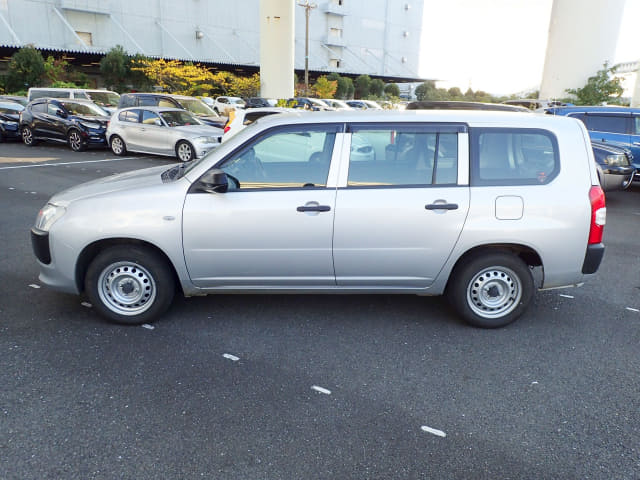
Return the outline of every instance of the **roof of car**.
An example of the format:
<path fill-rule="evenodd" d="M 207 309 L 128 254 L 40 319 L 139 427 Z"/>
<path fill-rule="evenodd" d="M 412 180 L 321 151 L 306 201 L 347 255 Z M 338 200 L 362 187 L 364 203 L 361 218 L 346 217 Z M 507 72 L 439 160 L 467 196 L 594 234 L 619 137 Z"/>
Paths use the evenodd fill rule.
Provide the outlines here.
<path fill-rule="evenodd" d="M 17 108 L 24 109 L 24 106 L 19 103 L 10 101 L 1 101 L 4 100 L 0 98 L 0 107 L 11 108 Z"/>
<path fill-rule="evenodd" d="M 529 112 L 528 108 L 513 105 L 476 102 L 454 101 L 416 101 L 408 104 L 406 108 L 410 110 L 437 109 L 445 109 L 450 110 L 454 109 L 459 110 L 485 110 L 506 111 L 517 112 L 515 111 Z"/>
<path fill-rule="evenodd" d="M 547 108 L 547 112 L 551 113 L 560 111 L 565 112 L 594 112 L 625 113 L 640 113 L 640 108 L 627 107 L 623 106 L 612 106 L 609 105 L 605 106 L 559 106 Z"/>
<path fill-rule="evenodd" d="M 150 106 L 134 106 L 130 107 L 123 108 L 118 110 L 118 112 L 132 110 L 147 110 L 155 112 L 176 111 L 185 112 L 190 113 L 184 109 L 173 107 Z"/>

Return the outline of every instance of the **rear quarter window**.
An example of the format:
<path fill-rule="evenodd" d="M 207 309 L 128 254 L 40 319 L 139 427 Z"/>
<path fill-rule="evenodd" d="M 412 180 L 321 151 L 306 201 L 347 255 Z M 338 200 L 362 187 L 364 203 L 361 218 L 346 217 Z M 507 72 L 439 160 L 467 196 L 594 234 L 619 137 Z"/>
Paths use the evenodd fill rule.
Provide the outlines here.
<path fill-rule="evenodd" d="M 511 129 L 489 128 L 475 128 L 470 130 L 471 152 L 471 185 L 532 185 L 547 184 L 555 178 L 560 170 L 558 143 L 554 134 L 546 130 L 540 129 Z"/>

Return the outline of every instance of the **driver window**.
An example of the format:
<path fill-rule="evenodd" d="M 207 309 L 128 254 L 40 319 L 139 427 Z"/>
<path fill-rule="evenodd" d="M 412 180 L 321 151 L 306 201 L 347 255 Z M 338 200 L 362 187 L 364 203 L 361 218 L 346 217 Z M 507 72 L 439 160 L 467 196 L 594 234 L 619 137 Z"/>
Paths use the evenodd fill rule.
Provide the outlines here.
<path fill-rule="evenodd" d="M 153 112 L 145 110 L 143 112 L 142 119 L 142 123 L 146 125 L 161 125 L 160 117 L 154 112 Z"/>
<path fill-rule="evenodd" d="M 60 108 L 59 106 L 55 104 L 49 103 L 47 107 L 47 112 L 49 115 L 53 115 L 55 116 L 57 112 Z"/>
<path fill-rule="evenodd" d="M 277 131 L 261 138 L 224 161 L 220 168 L 231 177 L 228 190 L 267 188 L 317 188 L 326 186 L 337 127 L 328 126 L 281 131 Z"/>

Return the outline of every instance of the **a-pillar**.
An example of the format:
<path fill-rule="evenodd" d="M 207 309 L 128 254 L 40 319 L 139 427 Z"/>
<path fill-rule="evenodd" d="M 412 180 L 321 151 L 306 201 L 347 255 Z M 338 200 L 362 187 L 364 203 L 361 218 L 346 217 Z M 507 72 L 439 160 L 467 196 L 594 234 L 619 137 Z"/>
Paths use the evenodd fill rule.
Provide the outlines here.
<path fill-rule="evenodd" d="M 295 5 L 294 0 L 260 0 L 260 70 L 261 96 L 266 98 L 285 99 L 293 97 L 294 93 L 294 79 Z"/>

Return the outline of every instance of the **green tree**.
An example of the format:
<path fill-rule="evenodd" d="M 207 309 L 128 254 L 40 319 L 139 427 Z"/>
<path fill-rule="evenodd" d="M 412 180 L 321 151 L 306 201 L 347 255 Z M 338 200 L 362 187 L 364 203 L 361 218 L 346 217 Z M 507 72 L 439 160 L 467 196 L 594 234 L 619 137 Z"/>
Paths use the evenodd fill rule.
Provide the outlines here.
<path fill-rule="evenodd" d="M 434 100 L 438 100 L 438 95 L 436 87 L 435 82 L 431 80 L 428 80 L 417 86 L 414 92 L 418 101 Z"/>
<path fill-rule="evenodd" d="M 372 79 L 367 75 L 361 75 L 356 78 L 354 83 L 355 89 L 355 98 L 366 98 L 369 94 L 370 86 Z"/>
<path fill-rule="evenodd" d="M 614 77 L 615 67 L 609 67 L 607 62 L 605 62 L 602 69 L 597 72 L 594 76 L 588 78 L 587 84 L 584 87 L 575 89 L 567 89 L 566 92 L 577 97 L 575 103 L 579 105 L 598 105 L 607 102 L 616 103 L 624 91 L 619 78 Z"/>
<path fill-rule="evenodd" d="M 8 73 L 6 79 L 6 90 L 11 91 L 25 90 L 30 87 L 37 86 L 41 84 L 45 72 L 44 59 L 41 53 L 31 45 L 20 49 L 12 55 L 8 68 Z"/>
<path fill-rule="evenodd" d="M 105 82 L 108 88 L 118 91 L 125 91 L 127 82 L 130 71 L 130 59 L 123 47 L 120 45 L 116 45 L 104 56 L 100 62 L 100 71 Z"/>
<path fill-rule="evenodd" d="M 375 79 L 371 81 L 369 88 L 369 95 L 372 96 L 379 98 L 383 97 L 384 89 L 385 86 L 383 81 L 379 79 Z"/>
<path fill-rule="evenodd" d="M 399 97 L 400 95 L 400 89 L 398 85 L 394 83 L 390 83 L 392 84 L 387 84 L 384 88 L 384 93 L 389 97 Z"/>
<path fill-rule="evenodd" d="M 450 100 L 462 100 L 464 96 L 459 87 L 452 87 L 447 91 Z"/>

